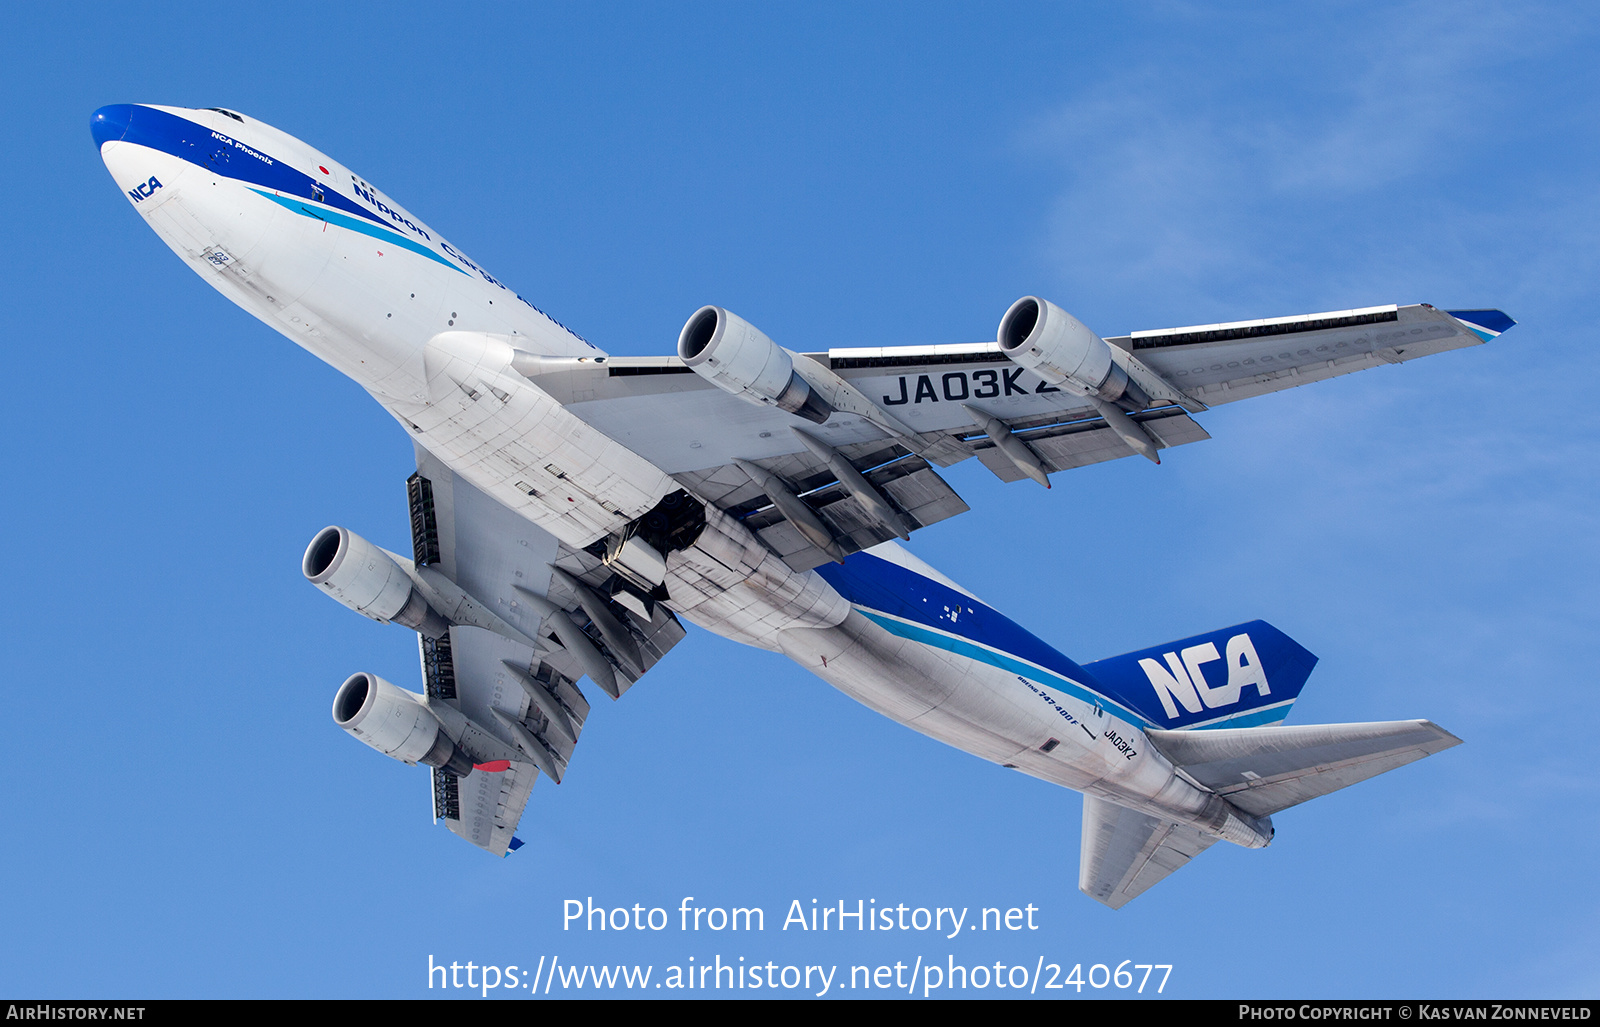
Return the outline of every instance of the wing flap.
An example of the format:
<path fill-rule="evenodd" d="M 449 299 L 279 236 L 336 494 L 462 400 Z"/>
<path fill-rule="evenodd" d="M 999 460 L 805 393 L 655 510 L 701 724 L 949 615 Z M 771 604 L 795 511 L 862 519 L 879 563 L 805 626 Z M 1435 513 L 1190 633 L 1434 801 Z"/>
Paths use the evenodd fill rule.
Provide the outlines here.
<path fill-rule="evenodd" d="M 645 615 L 613 600 L 622 587 L 620 577 L 593 552 L 573 550 L 562 544 L 555 565 L 592 591 L 605 602 L 610 613 L 628 629 L 643 661 L 643 670 L 648 671 L 675 645 L 685 637 L 685 630 L 673 614 L 658 603 L 648 602 Z M 583 619 L 580 599 L 565 583 L 556 579 L 551 581 L 547 598 Z M 583 675 L 582 666 L 569 654 L 560 654 L 560 640 L 553 633 L 547 632 L 541 639 L 554 649 L 543 657 L 560 665 L 563 660 L 570 661 L 565 668 L 569 677 L 576 679 Z M 604 636 L 590 620 L 584 625 L 585 632 L 596 645 L 609 653 Z M 638 677 L 624 666 L 618 665 L 618 685 L 625 691 Z M 597 543 L 594 548 L 603 549 L 603 543 Z"/>
<path fill-rule="evenodd" d="M 963 499 L 920 457 L 906 461 L 867 475 L 868 480 L 887 494 L 899 509 L 912 521 L 915 528 L 925 527 L 964 512 L 970 509 Z"/>
<path fill-rule="evenodd" d="M 838 452 L 889 502 L 911 530 L 919 529 L 970 509 L 927 461 L 898 445 L 880 441 L 841 448 Z M 807 450 L 760 462 L 760 466 L 781 478 L 822 520 L 846 555 L 899 536 L 897 527 L 879 519 L 813 452 Z M 759 484 L 739 466 L 731 465 L 704 472 L 685 472 L 674 476 L 689 489 L 743 522 L 771 549 L 797 570 L 806 570 L 833 559 L 790 523 Z"/>
<path fill-rule="evenodd" d="M 1014 431 L 1040 459 L 1049 473 L 1133 455 L 1134 451 L 1113 432 L 1102 419 L 1095 417 L 1079 421 Z M 1185 412 L 1174 406 L 1138 414 L 1134 419 L 1155 435 L 1164 449 L 1210 438 L 1209 434 Z M 1009 482 L 1023 479 L 1025 474 L 987 439 L 976 443 L 978 460 L 1003 480 Z"/>
<path fill-rule="evenodd" d="M 1182 867 L 1216 840 L 1196 829 L 1156 818 L 1090 795 L 1085 795 L 1080 857 L 1080 891 L 1116 910 Z"/>
<path fill-rule="evenodd" d="M 923 458 L 910 454 L 863 474 L 868 483 L 888 497 L 913 531 L 968 510 L 968 506 Z M 880 520 L 831 474 L 813 476 L 812 481 L 820 479 L 827 483 L 801 496 L 822 518 L 847 555 L 898 537 L 896 528 Z M 797 570 L 809 569 L 831 560 L 831 556 L 808 541 L 763 494 L 729 511 L 742 519 L 770 547 Z"/>

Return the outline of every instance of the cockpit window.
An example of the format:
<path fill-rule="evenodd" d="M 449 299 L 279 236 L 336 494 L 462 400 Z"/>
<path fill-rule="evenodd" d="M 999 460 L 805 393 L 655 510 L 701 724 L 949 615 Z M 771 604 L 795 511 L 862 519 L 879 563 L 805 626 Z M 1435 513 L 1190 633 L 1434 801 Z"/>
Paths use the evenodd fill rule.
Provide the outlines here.
<path fill-rule="evenodd" d="M 239 114 L 222 108 L 213 107 L 205 109 L 223 114 L 243 124 L 244 120 Z"/>

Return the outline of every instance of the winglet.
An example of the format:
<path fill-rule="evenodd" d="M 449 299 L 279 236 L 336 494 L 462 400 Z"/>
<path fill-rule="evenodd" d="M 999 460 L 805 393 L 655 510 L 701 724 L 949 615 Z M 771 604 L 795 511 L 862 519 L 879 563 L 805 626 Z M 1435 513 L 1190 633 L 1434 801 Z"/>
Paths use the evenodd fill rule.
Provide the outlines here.
<path fill-rule="evenodd" d="M 1505 313 L 1497 309 L 1447 310 L 1446 313 L 1464 323 L 1475 334 L 1486 342 L 1497 337 L 1517 323 Z"/>

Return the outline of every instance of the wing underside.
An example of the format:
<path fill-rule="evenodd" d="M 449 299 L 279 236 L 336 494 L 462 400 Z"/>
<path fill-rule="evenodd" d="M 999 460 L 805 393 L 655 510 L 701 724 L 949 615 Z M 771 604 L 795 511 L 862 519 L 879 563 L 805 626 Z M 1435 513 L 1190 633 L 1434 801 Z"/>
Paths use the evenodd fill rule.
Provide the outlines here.
<path fill-rule="evenodd" d="M 418 472 L 409 482 L 415 563 L 420 567 L 433 567 L 489 608 L 524 640 L 476 627 L 455 624 L 439 639 L 418 636 L 428 702 L 448 705 L 466 716 L 468 743 L 473 732 L 485 733 L 501 749 L 520 753 L 526 759 L 491 762 L 461 777 L 445 770 L 432 770 L 434 817 L 443 820 L 452 832 L 499 856 L 518 846 L 514 832 L 539 775 L 563 779 L 591 708 L 576 681 L 593 670 L 572 647 L 587 644 L 608 661 L 607 680 L 619 696 L 685 635 L 682 627 L 666 607 L 654 602 L 635 611 L 614 601 L 605 590 L 614 575 L 601 559 L 585 551 L 575 551 L 458 478 L 430 454 L 418 448 Z M 562 637 L 555 618 L 565 617 L 582 638 Z M 584 605 L 608 617 L 609 638 Z M 541 597 L 555 609 L 546 615 L 537 608 Z M 494 747 L 463 745 L 469 751 Z"/>
<path fill-rule="evenodd" d="M 1512 323 L 1497 311 L 1442 311 L 1421 303 L 1143 332 L 1107 339 L 1114 358 L 1155 397 L 1148 407 L 1127 412 L 1134 426 L 1111 424 L 1091 400 L 1054 386 L 1009 361 L 996 343 L 843 349 L 796 355 L 796 366 L 816 378 L 843 381 L 861 403 L 818 424 L 771 406 L 757 405 L 718 389 L 675 357 L 612 357 L 530 372 L 535 383 L 596 428 L 674 476 L 692 494 L 742 520 L 795 569 L 808 568 L 938 522 L 968 509 L 938 470 L 972 456 L 1007 482 L 1178 446 L 1210 437 L 1193 416 L 1214 405 L 1483 342 Z M 1148 452 L 1128 440 L 1130 431 L 1149 440 Z M 800 511 L 777 490 L 805 505 Z"/>

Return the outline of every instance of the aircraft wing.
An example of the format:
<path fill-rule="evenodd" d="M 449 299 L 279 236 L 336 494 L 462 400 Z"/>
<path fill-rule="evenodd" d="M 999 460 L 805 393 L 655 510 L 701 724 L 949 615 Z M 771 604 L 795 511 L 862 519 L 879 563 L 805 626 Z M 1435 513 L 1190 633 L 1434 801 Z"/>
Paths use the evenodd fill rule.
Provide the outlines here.
<path fill-rule="evenodd" d="M 1389 363 L 1398 363 L 1491 340 L 1515 323 L 1500 310 L 1443 311 L 1426 304 L 1402 306 L 1391 305 L 1280 318 L 1138 332 L 1106 342 L 1124 348 L 1191 398 L 1213 406 Z"/>
<path fill-rule="evenodd" d="M 969 508 L 935 470 L 973 456 L 1008 483 L 1136 453 L 1127 424 L 1112 425 L 1091 400 L 1060 388 L 1009 361 L 997 343 L 845 349 L 795 355 L 796 371 L 816 382 L 841 381 L 853 397 L 822 423 L 741 399 L 711 384 L 676 356 L 555 359 L 524 373 L 591 425 L 672 475 L 692 493 L 740 518 L 795 569 L 809 568 L 958 514 Z M 1154 401 L 1128 417 L 1154 450 L 1210 438 L 1192 416 L 1212 405 L 1487 341 L 1513 323 L 1500 311 L 1442 311 L 1421 303 L 1152 331 L 1106 339 L 1114 358 Z"/>
<path fill-rule="evenodd" d="M 1048 473 L 1132 454 L 1088 404 L 1015 366 L 990 344 L 864 351 L 842 350 L 798 356 L 842 379 L 909 430 L 897 433 L 856 412 L 839 412 L 820 425 L 772 407 L 757 406 L 720 390 L 673 357 L 611 357 L 575 368 L 540 373 L 532 380 L 588 423 L 668 472 L 691 493 L 741 519 L 794 569 L 808 569 L 967 511 L 968 506 L 935 470 L 975 456 L 1006 482 L 1025 476 L 965 408 L 964 403 L 997 412 Z M 1209 437 L 1182 407 L 1170 403 L 1132 415 L 1169 447 Z M 774 493 L 779 489 L 802 501 L 823 524 L 824 540 L 787 513 Z M 848 482 L 835 460 L 845 461 L 869 488 Z"/>
<path fill-rule="evenodd" d="M 513 834 L 540 771 L 561 781 L 591 707 L 575 682 L 586 674 L 617 698 L 685 635 L 677 619 L 659 603 L 637 612 L 615 603 L 604 592 L 611 572 L 591 554 L 573 550 L 459 478 L 424 449 L 417 448 L 417 473 L 408 481 L 415 564 L 436 569 L 539 647 L 535 648 L 483 628 L 456 624 L 437 640 L 418 634 L 423 673 L 429 703 L 448 705 L 466 716 L 470 731 L 489 731 L 501 750 L 521 754 L 503 770 L 477 768 L 464 777 L 433 769 L 434 812 L 454 833 L 499 856 L 519 845 Z M 587 666 L 571 636 L 562 641 L 562 631 L 579 631 L 606 660 L 607 667 Z"/>

